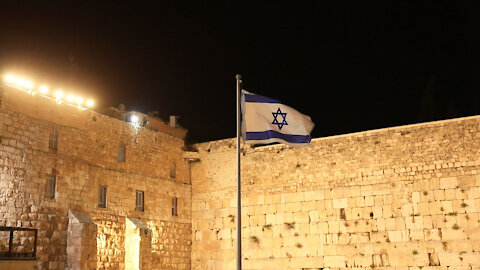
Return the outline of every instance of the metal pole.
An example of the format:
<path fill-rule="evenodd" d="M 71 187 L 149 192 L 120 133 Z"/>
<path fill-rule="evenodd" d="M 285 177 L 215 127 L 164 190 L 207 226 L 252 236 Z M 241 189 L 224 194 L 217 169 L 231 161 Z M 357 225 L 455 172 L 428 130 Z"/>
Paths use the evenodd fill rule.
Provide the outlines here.
<path fill-rule="evenodd" d="M 237 73 L 236 78 L 236 86 L 237 90 L 236 93 L 237 105 L 236 109 L 237 117 L 237 270 L 241 270 L 242 268 L 241 237 L 241 230 L 242 226 L 241 221 L 241 162 L 241 151 L 240 147 L 241 125 L 241 110 L 240 106 L 241 100 L 241 75 Z"/>

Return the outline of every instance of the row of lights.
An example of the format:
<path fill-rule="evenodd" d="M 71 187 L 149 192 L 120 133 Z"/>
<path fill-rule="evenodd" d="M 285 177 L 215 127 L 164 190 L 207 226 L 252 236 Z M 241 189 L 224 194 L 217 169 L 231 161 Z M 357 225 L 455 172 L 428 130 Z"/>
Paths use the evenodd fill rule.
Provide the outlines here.
<path fill-rule="evenodd" d="M 42 85 L 37 88 L 35 87 L 34 83 L 28 80 L 11 75 L 7 75 L 5 78 L 7 85 L 24 91 L 32 95 L 36 95 L 38 93 L 48 98 L 53 98 L 48 96 L 49 90 L 48 86 Z M 58 104 L 65 103 L 77 107 L 83 110 L 86 110 L 86 107 L 94 107 L 94 103 L 91 99 L 85 100 L 81 97 L 70 94 L 65 95 L 63 91 L 59 89 L 53 93 L 53 97 Z"/>

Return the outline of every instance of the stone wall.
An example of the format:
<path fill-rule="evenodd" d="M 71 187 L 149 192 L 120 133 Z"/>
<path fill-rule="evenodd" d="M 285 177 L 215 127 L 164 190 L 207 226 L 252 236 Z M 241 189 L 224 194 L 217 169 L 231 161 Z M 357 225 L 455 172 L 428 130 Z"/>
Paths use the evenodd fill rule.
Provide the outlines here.
<path fill-rule="evenodd" d="M 94 253 L 95 260 L 86 255 L 90 263 L 85 266 L 100 269 L 126 269 L 127 242 L 133 239 L 127 233 L 128 220 L 140 220 L 149 230 L 140 237 L 138 268 L 150 269 L 234 269 L 236 253 L 236 166 L 235 143 L 232 139 L 198 144 L 199 153 L 183 152 L 184 140 L 140 127 L 90 111 L 85 111 L 13 89 L 0 87 L 0 226 L 39 228 L 36 269 L 65 269 L 80 261 L 66 250 L 74 250 L 82 232 L 81 255 Z M 294 149 L 281 145 L 254 148 L 244 147 L 242 157 L 243 269 L 338 269 L 342 268 L 417 269 L 480 269 L 480 116 L 457 119 L 316 139 L 306 148 Z M 83 226 L 74 226 L 68 215 L 69 211 L 84 213 L 96 224 L 85 231 Z M 47 175 L 56 175 L 55 199 L 49 199 L 46 195 Z M 99 207 L 97 200 L 99 186 L 107 186 L 107 208 Z M 137 189 L 145 192 L 145 211 L 135 210 Z M 49 149 L 49 137 L 53 130 L 59 133 L 58 150 Z M 120 141 L 126 148 L 126 162 L 119 162 L 117 157 Z M 172 216 L 171 204 L 173 196 L 178 198 L 178 216 Z M 175 178 L 170 175 L 171 163 L 177 164 Z M 31 243 L 20 240 L 19 249 L 26 247 Z"/>
<path fill-rule="evenodd" d="M 480 117 L 465 118 L 384 129 L 318 139 L 314 139 L 308 148 L 294 149 L 281 145 L 242 149 L 242 223 L 243 263 L 244 269 L 336 269 L 347 268 L 372 269 L 480 269 Z M 192 269 L 235 269 L 236 247 L 236 164 L 235 141 L 231 139 L 198 144 L 200 162 L 192 163 Z"/>
<path fill-rule="evenodd" d="M 184 241 L 191 237 L 191 189 L 188 162 L 183 159 L 183 140 L 168 135 L 132 125 L 88 110 L 84 111 L 37 96 L 33 96 L 8 87 L 3 89 L 2 104 L 0 108 L 0 226 L 13 226 L 39 229 L 37 253 L 37 269 L 64 269 L 67 265 L 67 246 L 68 210 L 87 213 L 97 226 L 97 269 L 125 269 L 125 218 L 130 217 L 140 219 L 154 230 L 175 231 L 164 239 L 152 239 L 157 243 L 167 242 L 156 247 L 150 257 L 152 261 L 162 261 L 171 269 L 190 269 L 190 255 L 191 241 Z M 57 175 L 55 199 L 46 198 L 46 175 Z M 145 194 L 145 211 L 135 211 L 135 190 L 143 190 Z M 107 186 L 107 208 L 98 207 L 98 186 Z M 58 132 L 58 150 L 49 149 L 49 136 L 54 129 Z M 126 162 L 117 161 L 118 146 L 121 141 L 126 145 Z M 171 216 L 171 197 L 178 197 L 178 216 Z M 174 161 L 177 169 L 175 177 L 170 177 L 170 166 Z"/>

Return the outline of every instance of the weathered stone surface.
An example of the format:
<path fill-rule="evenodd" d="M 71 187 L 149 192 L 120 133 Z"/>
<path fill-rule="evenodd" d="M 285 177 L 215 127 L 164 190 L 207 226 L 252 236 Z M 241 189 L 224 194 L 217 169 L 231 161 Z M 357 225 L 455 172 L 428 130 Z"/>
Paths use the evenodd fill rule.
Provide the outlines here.
<path fill-rule="evenodd" d="M 191 192 L 188 162 L 183 157 L 183 141 L 164 132 L 157 132 L 144 128 L 136 128 L 128 123 L 88 110 L 84 111 L 9 88 L 4 88 L 0 110 L 0 226 L 19 226 L 39 229 L 37 247 L 37 269 L 125 269 L 125 217 L 130 216 L 142 219 L 155 235 L 151 242 L 152 250 L 145 269 L 189 269 L 191 246 Z M 46 198 L 46 175 L 56 175 L 55 199 Z M 135 211 L 135 190 L 145 190 L 145 211 Z M 107 186 L 107 208 L 98 207 L 98 186 Z M 49 138 L 52 130 L 58 131 L 58 150 L 49 149 Z M 118 146 L 122 141 L 126 149 L 126 162 L 117 162 Z M 171 202 L 173 197 L 178 197 L 178 216 L 172 216 Z M 170 169 L 173 161 L 176 165 L 175 177 L 171 177 Z M 24 245 L 17 248 L 26 249 L 32 241 L 23 240 Z M 70 209 L 74 214 L 70 223 L 68 213 Z M 71 266 L 76 261 L 81 266 Z M 89 222 L 97 228 L 90 227 Z"/>
<path fill-rule="evenodd" d="M 19 226 L 39 229 L 37 247 L 37 269 L 128 269 L 130 254 L 138 253 L 136 269 L 235 269 L 236 227 L 236 169 L 235 142 L 230 139 L 199 144 L 194 147 L 199 152 L 184 152 L 184 141 L 164 133 L 135 127 L 127 123 L 90 111 L 82 111 L 7 88 L 3 92 L 0 114 L 0 226 Z M 252 148 L 244 146 L 242 158 L 242 226 L 244 269 L 337 269 L 341 268 L 388 269 L 475 269 L 480 252 L 480 159 L 480 117 L 463 118 L 315 139 L 308 148 L 296 149 L 281 145 Z M 55 199 L 46 198 L 46 175 L 56 175 Z M 98 186 L 107 186 L 107 208 L 98 207 Z M 136 210 L 135 190 L 144 190 L 145 211 Z M 26 236 L 19 236 L 17 250 L 29 250 L 33 241 Z M 49 136 L 53 129 L 59 133 L 58 150 L 49 149 Z M 120 141 L 126 146 L 125 162 L 119 162 L 117 156 Z M 178 197 L 178 216 L 173 216 L 171 207 L 172 197 Z M 171 163 L 176 163 L 176 173 L 171 176 Z M 137 243 L 132 250 L 126 247 L 127 243 Z M 69 211 L 86 213 L 69 215 Z"/>
<path fill-rule="evenodd" d="M 278 269 L 309 269 L 308 258 L 321 258 L 324 268 L 435 269 L 452 269 L 476 264 L 470 260 L 480 257 L 478 246 L 479 225 L 478 213 L 479 205 L 480 163 L 478 156 L 480 148 L 480 117 L 464 118 L 315 139 L 308 148 L 295 149 L 282 145 L 252 148 L 245 145 L 242 157 L 242 190 L 243 258 L 251 269 L 261 269 L 274 262 L 289 261 Z M 216 233 L 228 228 L 231 235 L 235 236 L 235 219 L 228 218 L 235 213 L 236 169 L 234 139 L 196 144 L 200 161 L 192 164 L 192 210 L 193 224 L 192 269 L 207 269 L 213 265 L 221 269 L 235 269 L 231 263 L 235 253 L 235 245 L 222 245 Z M 256 222 L 263 216 L 272 227 L 267 229 Z M 250 243 L 252 235 L 258 240 L 258 245 Z M 222 224 L 215 221 L 219 218 L 224 218 Z"/>

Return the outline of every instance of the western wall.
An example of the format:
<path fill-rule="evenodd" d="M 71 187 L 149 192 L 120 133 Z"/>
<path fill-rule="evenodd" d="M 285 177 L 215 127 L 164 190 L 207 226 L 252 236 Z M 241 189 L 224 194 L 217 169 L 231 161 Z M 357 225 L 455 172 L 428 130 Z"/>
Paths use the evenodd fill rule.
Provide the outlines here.
<path fill-rule="evenodd" d="M 480 116 L 471 117 L 376 130 L 312 140 L 309 147 L 293 149 L 283 145 L 266 146 L 242 149 L 242 219 L 243 265 L 245 269 L 480 269 Z M 235 269 L 236 245 L 236 166 L 235 139 L 198 144 L 200 161 L 192 165 L 192 269 Z"/>
<path fill-rule="evenodd" d="M 153 130 L 88 110 L 84 111 L 7 87 L 0 88 L 0 227 L 30 228 L 37 229 L 38 236 L 35 261 L 0 260 L 0 269 L 235 269 L 236 245 L 236 164 L 235 141 L 231 139 L 196 144 L 197 152 L 185 147 L 178 128 L 163 127 Z M 282 145 L 255 147 L 245 146 L 242 152 L 243 269 L 480 269 L 480 116 L 383 129 L 331 137 L 314 139 L 309 147 L 295 149 Z M 32 236 L 20 233 L 14 245 L 19 253 L 33 248 Z M 56 176 L 55 197 L 47 197 L 46 180 L 51 174 Z M 136 209 L 136 193 L 144 190 L 144 211 Z M 99 187 L 106 187 L 106 207 L 99 207 Z M 51 149 L 49 139 L 53 131 L 58 131 L 58 149 Z M 8 247 L 5 235 L 0 233 L 0 256 Z M 172 215 L 172 198 L 178 198 L 178 215 Z M 119 161 L 119 143 L 124 144 L 125 160 Z M 177 165 L 172 176 L 172 164 Z"/>

